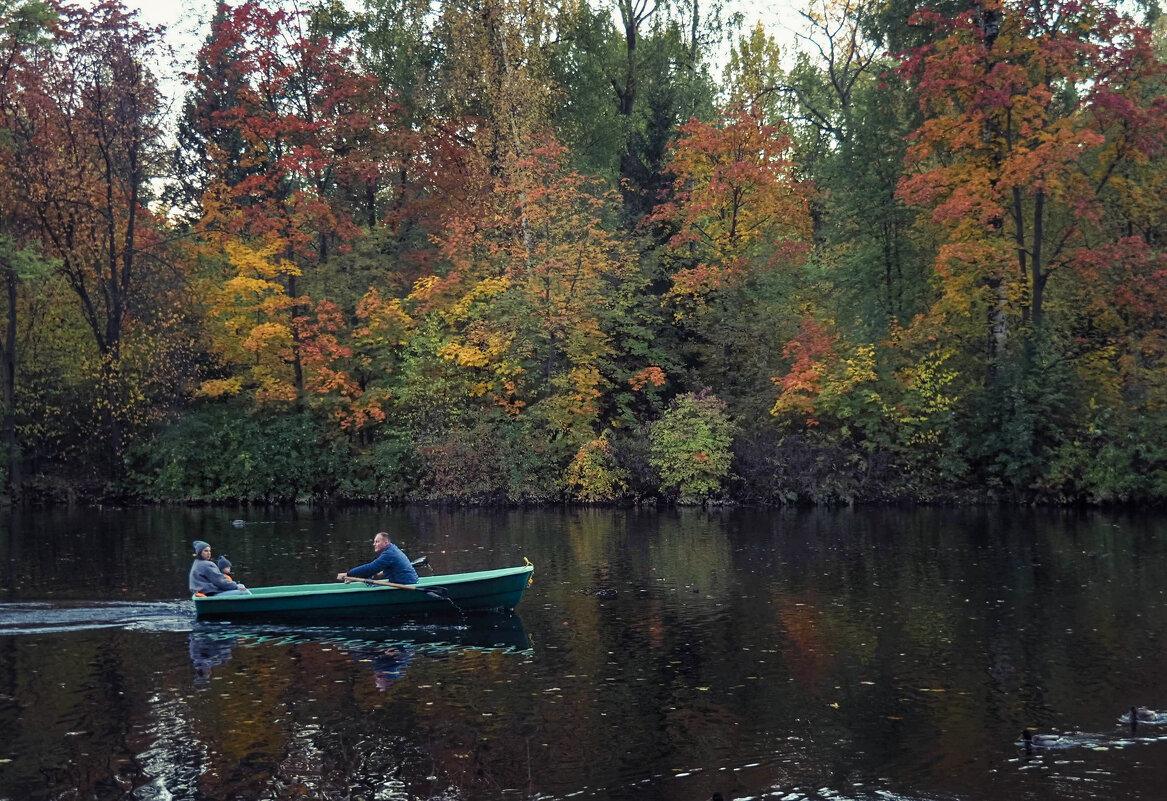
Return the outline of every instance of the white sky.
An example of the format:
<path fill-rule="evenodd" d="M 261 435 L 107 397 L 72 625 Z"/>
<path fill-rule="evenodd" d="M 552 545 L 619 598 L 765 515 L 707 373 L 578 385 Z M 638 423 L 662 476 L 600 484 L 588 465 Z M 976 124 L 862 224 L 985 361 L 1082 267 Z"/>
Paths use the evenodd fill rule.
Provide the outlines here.
<path fill-rule="evenodd" d="M 143 21 L 150 25 L 164 25 L 167 30 L 167 40 L 176 52 L 177 61 L 170 75 L 163 76 L 162 88 L 176 106 L 182 99 L 174 96 L 180 89 L 179 70 L 192 68 L 193 60 L 207 33 L 206 24 L 215 6 L 215 0 L 122 0 L 127 7 L 138 10 Z M 801 28 L 797 12 L 807 6 L 807 0 L 726 0 L 726 11 L 740 11 L 743 15 L 743 32 L 751 28 L 760 19 L 770 34 L 776 37 L 788 57 L 793 49 L 795 29 Z M 350 5 L 361 6 L 360 0 L 346 0 Z"/>
<path fill-rule="evenodd" d="M 170 38 L 176 48 L 184 49 L 192 45 L 196 49 L 204 34 L 202 22 L 214 8 L 214 0 L 122 0 L 127 7 L 138 10 L 146 23 L 165 26 L 171 34 Z M 807 6 L 806 0 L 727 0 L 727 11 L 741 11 L 744 17 L 744 25 L 747 30 L 759 19 L 780 42 L 793 40 L 789 27 L 798 27 L 797 11 Z M 350 5 L 359 6 L 359 0 L 346 0 Z"/>

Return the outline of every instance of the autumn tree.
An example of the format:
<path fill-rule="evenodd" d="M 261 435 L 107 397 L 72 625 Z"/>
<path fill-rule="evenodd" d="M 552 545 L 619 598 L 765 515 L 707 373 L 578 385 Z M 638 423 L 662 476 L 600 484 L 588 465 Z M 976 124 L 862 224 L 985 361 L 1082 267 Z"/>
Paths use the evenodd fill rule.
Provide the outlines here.
<path fill-rule="evenodd" d="M 1154 277 L 1163 265 L 1157 244 L 1137 209 L 1138 179 L 1148 162 L 1159 158 L 1167 138 L 1167 100 L 1163 93 L 1163 64 L 1153 55 L 1150 32 L 1101 3 L 1053 2 L 1033 4 L 985 4 L 948 21 L 923 12 L 918 18 L 938 30 L 935 42 L 918 48 L 905 63 L 904 73 L 916 83 L 925 120 L 915 134 L 899 196 L 924 210 L 920 221 L 940 240 L 935 269 L 942 296 L 916 329 L 928 337 L 945 330 L 982 346 L 968 350 L 965 375 L 974 385 L 978 361 L 986 388 L 979 414 L 987 433 L 979 437 L 985 469 L 1015 486 L 1026 486 L 1045 470 L 1045 456 L 1076 424 L 1072 414 L 1096 390 L 1097 356 L 1114 345 L 1114 307 L 1124 318 L 1160 292 Z M 1064 372 L 1069 365 L 1079 370 L 1077 380 Z M 1084 392 L 1085 398 L 1066 397 L 1067 390 Z M 1139 293 L 1128 295 L 1125 286 L 1141 286 Z M 1104 305 L 1082 304 L 1086 296 Z"/>
<path fill-rule="evenodd" d="M 614 289 L 631 276 L 629 251 L 611 229 L 611 197 L 592 181 L 563 167 L 563 147 L 547 140 L 528 157 L 517 161 L 511 171 L 516 180 L 499 185 L 490 214 L 472 230 L 453 222 L 443 241 L 443 250 L 454 269 L 447 278 L 420 286 L 413 297 L 426 298 L 457 287 L 450 318 L 465 332 L 446 348 L 446 357 L 457 363 L 482 370 L 481 393 L 514 410 L 541 403 L 554 429 L 570 432 L 580 419 L 588 427 L 597 413 L 601 359 L 609 353 L 605 316 Z"/>
<path fill-rule="evenodd" d="M 500 175 L 518 160 L 528 157 L 534 141 L 547 127 L 552 87 L 548 83 L 548 49 L 554 36 L 550 3 L 540 0 L 530 3 L 511 0 L 476 0 L 472 2 L 443 2 L 437 32 L 444 56 L 443 98 L 448 120 L 462 128 L 461 134 L 471 141 L 493 175 Z"/>
<path fill-rule="evenodd" d="M 693 120 L 680 128 L 681 137 L 673 147 L 669 169 L 675 177 L 670 201 L 657 207 L 653 219 L 673 230 L 664 257 L 670 283 L 666 299 L 677 323 L 693 338 L 699 380 L 725 394 L 728 403 L 756 395 L 768 382 L 770 371 L 777 367 L 766 353 L 781 349 L 774 337 L 783 337 L 783 323 L 792 321 L 799 302 L 797 275 L 810 249 L 809 188 L 796 178 L 790 152 L 791 142 L 784 126 L 763 121 L 757 109 L 728 109 L 714 125 Z"/>
<path fill-rule="evenodd" d="M 450 220 L 441 242 L 448 274 L 420 282 L 406 301 L 428 316 L 439 315 L 448 334 L 438 353 L 444 361 L 459 368 L 469 379 L 466 390 L 479 407 L 502 411 L 531 434 L 554 442 L 547 457 L 558 471 L 580 446 L 600 435 L 603 396 L 621 376 L 614 375 L 609 360 L 613 353 L 612 332 L 621 310 L 620 299 L 635 291 L 637 275 L 627 244 L 616 234 L 614 197 L 601 186 L 563 165 L 564 148 L 545 138 L 527 157 L 515 160 L 504 173 L 512 178 L 495 186 L 487 215 Z"/>
<path fill-rule="evenodd" d="M 393 104 L 377 88 L 375 78 L 357 69 L 351 53 L 326 36 L 312 34 L 309 16 L 250 1 L 234 8 L 221 6 L 200 56 L 201 69 L 195 77 L 188 119 L 201 149 L 195 155 L 206 175 L 199 231 L 212 242 L 218 243 L 234 275 L 209 290 L 223 357 L 240 370 L 204 385 L 211 396 L 251 391 L 260 400 L 297 400 L 306 389 L 338 386 L 336 380 L 306 376 L 305 351 L 311 351 L 316 365 L 322 353 L 342 351 L 305 343 L 305 337 L 323 330 L 321 319 L 330 313 L 315 308 L 306 288 L 323 281 L 318 269 L 362 232 L 378 224 L 386 209 L 389 182 L 385 178 L 400 150 Z"/>
<path fill-rule="evenodd" d="M 37 236 L 76 299 L 80 315 L 93 339 L 95 354 L 81 353 L 74 362 L 90 372 L 98 389 L 93 405 L 100 417 L 105 443 L 116 472 L 129 427 L 143 425 L 150 370 L 140 374 L 137 357 L 150 351 L 135 351 L 135 359 L 128 359 L 126 345 L 131 335 L 147 334 L 152 278 L 166 261 L 163 224 L 150 208 L 153 178 L 160 173 L 161 99 L 150 67 L 159 51 L 159 33 L 142 27 L 119 3 L 105 2 L 92 9 L 53 3 L 56 21 L 48 26 L 53 46 L 38 49 L 34 57 L 7 77 L 21 81 L 20 92 L 7 98 L 6 121 L 14 158 L 10 163 L 8 209 L 19 209 L 24 221 L 35 221 L 35 230 L 26 227 L 21 236 Z"/>
<path fill-rule="evenodd" d="M 1128 168 L 1158 151 L 1167 135 L 1167 101 L 1158 91 L 1163 68 L 1150 49 L 1150 32 L 1112 10 L 1095 3 L 1048 2 L 1024 7 L 994 6 L 1001 22 L 988 25 L 979 9 L 948 21 L 923 13 L 920 18 L 948 32 L 938 43 L 919 48 L 903 67 L 916 81 L 926 119 L 908 156 L 914 172 L 901 183 L 901 197 L 928 210 L 928 220 L 940 229 L 943 243 L 936 264 L 945 286 L 945 302 L 954 313 L 978 310 L 988 318 L 987 347 L 990 358 L 1003 353 L 1013 328 L 1043 325 L 1049 281 L 1056 274 L 1081 271 L 1094 249 L 1126 233 L 1106 217 L 1106 201 Z"/>

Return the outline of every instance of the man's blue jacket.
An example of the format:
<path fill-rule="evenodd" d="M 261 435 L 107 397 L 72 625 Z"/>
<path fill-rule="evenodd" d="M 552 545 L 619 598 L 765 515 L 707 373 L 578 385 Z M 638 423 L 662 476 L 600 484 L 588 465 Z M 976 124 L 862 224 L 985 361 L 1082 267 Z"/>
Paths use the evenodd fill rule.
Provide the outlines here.
<path fill-rule="evenodd" d="M 384 571 L 385 579 L 391 582 L 412 585 L 418 582 L 418 574 L 403 551 L 394 544 L 390 543 L 372 562 L 349 569 L 347 575 L 357 578 L 371 578 L 379 572 Z"/>

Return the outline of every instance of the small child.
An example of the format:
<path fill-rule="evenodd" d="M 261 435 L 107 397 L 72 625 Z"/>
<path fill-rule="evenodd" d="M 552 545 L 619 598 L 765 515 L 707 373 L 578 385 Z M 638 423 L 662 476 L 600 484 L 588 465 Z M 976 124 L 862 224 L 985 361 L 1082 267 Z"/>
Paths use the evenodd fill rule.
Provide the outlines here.
<path fill-rule="evenodd" d="M 224 554 L 218 557 L 216 564 L 222 574 L 232 581 L 239 581 L 232 576 L 232 563 Z"/>

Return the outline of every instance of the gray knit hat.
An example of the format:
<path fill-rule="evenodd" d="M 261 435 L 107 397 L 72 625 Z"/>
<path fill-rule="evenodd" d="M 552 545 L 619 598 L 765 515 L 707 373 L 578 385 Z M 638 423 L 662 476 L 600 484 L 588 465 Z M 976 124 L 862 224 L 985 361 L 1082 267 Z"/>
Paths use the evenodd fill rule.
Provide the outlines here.
<path fill-rule="evenodd" d="M 201 540 L 194 540 L 193 543 L 194 553 L 196 556 L 200 554 L 203 549 L 210 547 L 209 543 Z"/>

